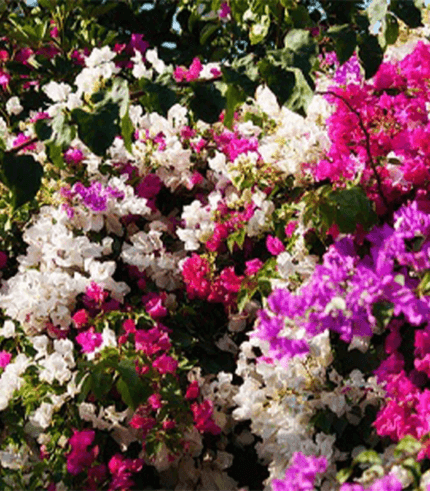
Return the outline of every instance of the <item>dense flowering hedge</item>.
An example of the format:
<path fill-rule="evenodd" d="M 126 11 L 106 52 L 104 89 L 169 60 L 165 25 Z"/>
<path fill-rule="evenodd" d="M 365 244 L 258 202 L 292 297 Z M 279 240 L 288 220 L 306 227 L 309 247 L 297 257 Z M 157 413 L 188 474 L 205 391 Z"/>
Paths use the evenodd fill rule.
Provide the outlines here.
<path fill-rule="evenodd" d="M 280 106 L 268 86 L 261 86 L 235 114 L 231 129 L 221 119 L 211 124 L 199 120 L 191 108 L 176 103 L 163 114 L 145 111 L 128 87 L 137 81 L 146 87 L 159 76 L 185 85 L 217 80 L 223 67 L 194 60 L 189 67 L 168 66 L 148 46 L 130 44 L 131 62 L 118 64 L 116 51 L 106 46 L 82 55 L 83 68 L 71 85 L 52 81 L 40 88 L 50 102 L 26 114 L 16 95 L 6 102 L 7 121 L 0 119 L 1 150 L 4 164 L 0 210 L 0 266 L 2 271 L 0 349 L 0 476 L 3 489 L 210 489 L 337 490 L 341 491 L 423 489 L 430 486 L 429 469 L 430 286 L 429 120 L 430 43 L 422 40 L 391 51 L 373 79 L 364 81 L 355 57 L 339 68 L 335 55 L 323 58 L 316 93 L 304 117 Z M 20 186 L 28 171 L 38 186 Z M 258 461 L 254 469 L 244 476 L 239 466 Z"/>

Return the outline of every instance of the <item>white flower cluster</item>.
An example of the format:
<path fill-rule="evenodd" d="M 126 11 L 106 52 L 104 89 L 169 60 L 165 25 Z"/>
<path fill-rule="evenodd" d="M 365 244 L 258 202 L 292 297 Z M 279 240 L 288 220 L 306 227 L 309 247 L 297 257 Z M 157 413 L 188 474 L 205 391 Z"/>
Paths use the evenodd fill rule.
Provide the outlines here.
<path fill-rule="evenodd" d="M 181 184 L 189 188 L 192 176 L 191 149 L 184 149 L 180 139 L 180 130 L 187 122 L 187 109 L 179 104 L 175 104 L 168 110 L 167 119 L 157 113 L 151 113 L 135 118 L 135 123 L 140 132 L 140 139 L 133 144 L 134 165 L 136 165 L 142 175 L 146 175 L 148 168 L 155 169 L 156 174 L 171 191 L 175 191 Z M 162 135 L 162 140 L 158 147 L 152 143 L 152 138 Z"/>
<path fill-rule="evenodd" d="M 311 343 L 312 357 L 305 359 L 294 358 L 287 369 L 277 363 L 269 364 L 261 361 L 257 362 L 254 348 L 259 348 L 264 354 L 267 348 L 266 343 L 253 337 L 241 345 L 236 373 L 244 379 L 244 383 L 239 387 L 238 393 L 233 399 L 237 406 L 232 415 L 239 420 L 251 419 L 251 431 L 263 439 L 256 447 L 261 459 L 269 464 L 270 477 L 266 480 L 267 485 L 274 478 L 282 479 L 289 461 L 294 452 L 300 451 L 306 454 L 325 455 L 329 460 L 333 459 L 335 437 L 319 433 L 315 434 L 309 422 L 315 411 L 315 399 L 318 395 L 320 387 L 324 385 L 326 368 L 331 362 L 330 345 L 327 332 L 314 338 Z"/>
<path fill-rule="evenodd" d="M 52 81 L 42 87 L 43 92 L 55 103 L 48 107 L 47 113 L 50 117 L 54 117 L 64 109 L 72 110 L 83 105 L 83 101 L 80 93 L 74 93 L 72 87 L 65 83 L 59 83 Z"/>
<path fill-rule="evenodd" d="M 7 408 L 10 400 L 16 390 L 20 388 L 24 382 L 23 378 L 21 376 L 31 364 L 31 362 L 25 354 L 18 354 L 12 362 L 7 365 L 0 377 L 0 411 L 1 411 Z"/>
<path fill-rule="evenodd" d="M 256 208 L 253 215 L 247 223 L 247 235 L 250 237 L 255 237 L 265 232 L 269 231 L 272 224 L 272 215 L 275 209 L 273 202 L 267 198 L 266 194 L 260 190 L 256 189 L 252 194 L 252 201 Z"/>
<path fill-rule="evenodd" d="M 297 274 L 305 281 L 311 276 L 314 271 L 318 261 L 318 257 L 313 255 L 309 254 L 305 241 L 305 234 L 308 229 L 302 222 L 300 216 L 294 234 L 295 240 L 291 250 L 282 252 L 277 256 L 277 270 L 282 279 L 272 279 L 272 287 L 284 288 L 287 287 L 292 288 L 290 277 Z"/>
<path fill-rule="evenodd" d="M 211 237 L 215 227 L 213 220 L 213 207 L 214 197 L 221 198 L 220 192 L 213 192 L 209 197 L 209 204 L 205 206 L 198 200 L 194 200 L 190 205 L 184 205 L 183 212 L 181 217 L 185 224 L 185 228 L 178 227 L 176 232 L 178 236 L 184 243 L 184 249 L 190 251 L 197 250 L 200 248 L 201 244 Z"/>
<path fill-rule="evenodd" d="M 315 95 L 307 111 L 307 117 L 305 118 L 284 107 L 280 108 L 273 93 L 265 86 L 261 86 L 257 89 L 255 97 L 256 105 L 276 123 L 275 130 L 267 132 L 261 140 L 258 150 L 265 163 L 272 165 L 287 175 L 293 175 L 300 182 L 304 179 L 302 164 L 314 162 L 321 158 L 324 153 L 329 147 L 330 143 L 325 126 L 325 122 L 331 111 L 330 105 L 320 96 Z"/>
<path fill-rule="evenodd" d="M 43 369 L 39 373 L 40 380 L 45 381 L 51 384 L 56 380 L 61 385 L 70 380 L 72 376 L 71 369 L 75 367 L 75 362 L 73 352 L 73 344 L 71 340 L 67 339 L 53 340 L 53 350 L 49 355 L 48 350 L 51 343 L 49 338 L 45 335 L 40 335 L 32 338 L 33 347 L 37 350 L 37 354 L 35 358 Z"/>
<path fill-rule="evenodd" d="M 361 372 L 355 369 L 346 377 L 342 377 L 331 367 L 332 357 L 328 331 L 313 338 L 310 343 L 310 353 L 304 358 L 297 357 L 290 360 L 287 368 L 277 363 L 269 364 L 261 360 L 257 360 L 256 349 L 267 355 L 267 342 L 252 337 L 241 345 L 236 372 L 244 380 L 233 400 L 237 407 L 232 413 L 236 420 L 251 420 L 251 431 L 264 440 L 256 446 L 259 457 L 268 464 L 270 475 L 266 482 L 268 486 L 273 479 L 283 479 L 289 461 L 294 452 L 302 452 L 308 455 L 325 455 L 329 462 L 329 469 L 324 476 L 325 480 L 322 490 L 337 489 L 335 478 L 336 470 L 335 461 L 344 459 L 345 455 L 336 448 L 336 436 L 316 432 L 309 423 L 316 412 L 327 408 L 339 417 L 345 416 L 350 424 L 358 425 L 368 405 L 378 405 L 385 393 L 378 385 L 374 376 L 366 380 Z M 334 385 L 335 389 L 328 389 L 326 382 L 327 374 Z"/>
<path fill-rule="evenodd" d="M 94 48 L 89 56 L 85 60 L 86 67 L 82 71 L 76 78 L 75 83 L 78 88 L 78 95 L 81 96 L 83 94 L 90 95 L 98 90 L 101 81 L 109 79 L 120 71 L 120 68 L 115 66 L 113 60 L 117 54 L 107 46 L 100 48 Z"/>
<path fill-rule="evenodd" d="M 127 424 L 132 417 L 133 411 L 129 408 L 121 412 L 117 411 L 114 405 L 105 408 L 99 407 L 98 416 L 97 413 L 97 407 L 91 403 L 82 402 L 78 408 L 80 418 L 84 421 L 90 422 L 94 428 L 102 430 L 110 431 L 113 438 L 120 446 L 122 451 L 126 451 L 129 445 L 138 439 L 139 432 L 135 429 Z"/>
<path fill-rule="evenodd" d="M 137 267 L 141 271 L 145 271 L 148 276 L 155 282 L 158 287 L 171 291 L 178 287 L 181 283 L 181 272 L 179 266 L 179 262 L 184 256 L 183 252 L 173 253 L 167 252 L 161 239 L 162 233 L 157 230 L 152 229 L 147 233 L 140 231 L 130 237 L 132 244 L 124 244 L 121 256 L 124 262 Z"/>
<path fill-rule="evenodd" d="M 21 113 L 23 109 L 17 96 L 13 96 L 7 101 L 6 106 L 6 112 L 10 115 L 17 115 Z"/>
<path fill-rule="evenodd" d="M 52 207 L 43 207 L 32 226 L 28 228 L 24 235 L 24 240 L 29 246 L 26 255 L 18 257 L 19 267 L 18 273 L 3 284 L 0 299 L 0 307 L 5 309 L 6 314 L 11 318 L 19 321 L 27 333 L 39 331 L 46 327 L 46 323 L 50 321 L 64 328 L 69 326 L 71 322 L 70 312 L 74 307 L 77 295 L 85 292 L 86 287 L 93 282 L 110 291 L 112 296 L 120 301 L 129 290 L 128 286 L 122 282 L 117 282 L 111 279 L 116 267 L 115 261 L 101 262 L 103 255 L 111 251 L 106 242 L 102 244 L 92 242 L 85 236 L 76 236 L 70 228 L 68 216 L 64 210 Z"/>

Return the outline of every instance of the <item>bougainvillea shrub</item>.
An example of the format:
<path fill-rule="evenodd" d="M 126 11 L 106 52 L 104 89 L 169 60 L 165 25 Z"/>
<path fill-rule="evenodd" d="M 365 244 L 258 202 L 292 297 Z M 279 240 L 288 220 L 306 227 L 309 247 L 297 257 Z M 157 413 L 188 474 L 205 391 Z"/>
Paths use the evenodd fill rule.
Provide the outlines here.
<path fill-rule="evenodd" d="M 426 489 L 429 480 L 429 327 L 430 211 L 427 137 L 428 127 L 430 44 L 424 39 L 389 51 L 374 78 L 365 80 L 355 57 L 340 67 L 334 53 L 321 58 L 316 91 L 304 117 L 282 106 L 267 85 L 260 85 L 246 102 L 212 122 L 201 121 L 192 103 L 176 103 L 165 111 L 147 110 L 150 84 L 163 80 L 177 84 L 180 97 L 191 97 L 189 84 L 222 83 L 222 63 L 204 63 L 197 57 L 188 65 L 171 66 L 136 38 L 121 50 L 105 46 L 82 54 L 82 69 L 71 83 L 51 81 L 40 88 L 47 100 L 35 111 L 25 112 L 18 96 L 10 96 L 6 105 L 7 121 L 0 119 L 2 166 L 0 212 L 1 321 L 0 336 L 0 478 L 4 489 L 172 489 L 375 490 Z M 120 52 L 130 49 L 128 63 L 119 63 Z M 241 471 L 246 462 L 253 462 L 253 471 Z M 231 15 L 224 5 L 221 18 Z"/>

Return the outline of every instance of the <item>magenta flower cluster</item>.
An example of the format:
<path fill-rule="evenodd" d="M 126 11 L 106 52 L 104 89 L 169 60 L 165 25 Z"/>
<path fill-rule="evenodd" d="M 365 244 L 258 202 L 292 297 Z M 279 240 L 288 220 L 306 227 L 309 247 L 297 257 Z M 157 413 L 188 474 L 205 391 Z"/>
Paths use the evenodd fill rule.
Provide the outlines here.
<path fill-rule="evenodd" d="M 290 465 L 285 472 L 285 480 L 275 479 L 271 482 L 272 491 L 311 491 L 315 489 L 314 486 L 317 475 L 325 472 L 327 468 L 328 464 L 326 457 L 307 456 L 300 452 L 296 452 L 290 461 Z"/>
<path fill-rule="evenodd" d="M 376 75 L 369 81 L 364 82 L 359 74 L 359 68 L 356 58 L 352 58 L 337 70 L 334 80 L 338 83 L 330 89 L 326 99 L 337 108 L 327 122 L 331 146 L 325 158 L 310 167 L 315 180 L 329 179 L 334 182 L 338 182 L 359 177 L 369 196 L 376 201 L 379 213 L 386 211 L 386 204 L 397 202 L 400 196 L 414 187 L 425 188 L 430 178 L 429 143 L 430 126 L 426 105 L 430 100 L 428 85 L 430 77 L 430 46 L 420 41 L 413 52 L 399 62 L 387 61 L 381 65 Z M 376 167 L 386 203 L 382 201 L 377 184 L 374 167 Z"/>
<path fill-rule="evenodd" d="M 124 193 L 109 186 L 105 187 L 99 182 L 95 181 L 90 186 L 86 187 L 81 183 L 75 183 L 71 191 L 71 197 L 78 197 L 85 206 L 92 211 L 99 212 L 106 211 L 109 198 L 120 199 L 124 199 Z"/>

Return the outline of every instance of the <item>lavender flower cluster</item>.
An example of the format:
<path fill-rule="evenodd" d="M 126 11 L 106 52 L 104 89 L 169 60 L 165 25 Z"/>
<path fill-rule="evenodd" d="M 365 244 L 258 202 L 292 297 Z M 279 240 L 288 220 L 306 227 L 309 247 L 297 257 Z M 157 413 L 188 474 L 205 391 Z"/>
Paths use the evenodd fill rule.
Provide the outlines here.
<path fill-rule="evenodd" d="M 323 259 L 323 263 L 317 266 L 310 280 L 296 294 L 284 289 L 277 289 L 268 297 L 267 308 L 259 311 L 259 320 L 254 335 L 270 343 L 269 357 L 287 364 L 291 357 L 306 354 L 308 350 L 308 339 L 328 330 L 338 333 L 343 341 L 351 342 L 354 336 L 371 336 L 378 328 L 378 319 L 374 309 L 378 306 L 392 306 L 392 316 L 402 316 L 412 325 L 418 326 L 430 317 L 430 302 L 428 297 L 418 295 L 417 291 L 420 281 L 418 274 L 429 268 L 430 226 L 430 216 L 427 211 L 428 202 L 415 201 L 394 213 L 394 224 L 375 227 L 365 238 L 363 246 L 369 246 L 369 253 L 360 258 L 358 238 L 344 237 L 329 248 Z"/>

